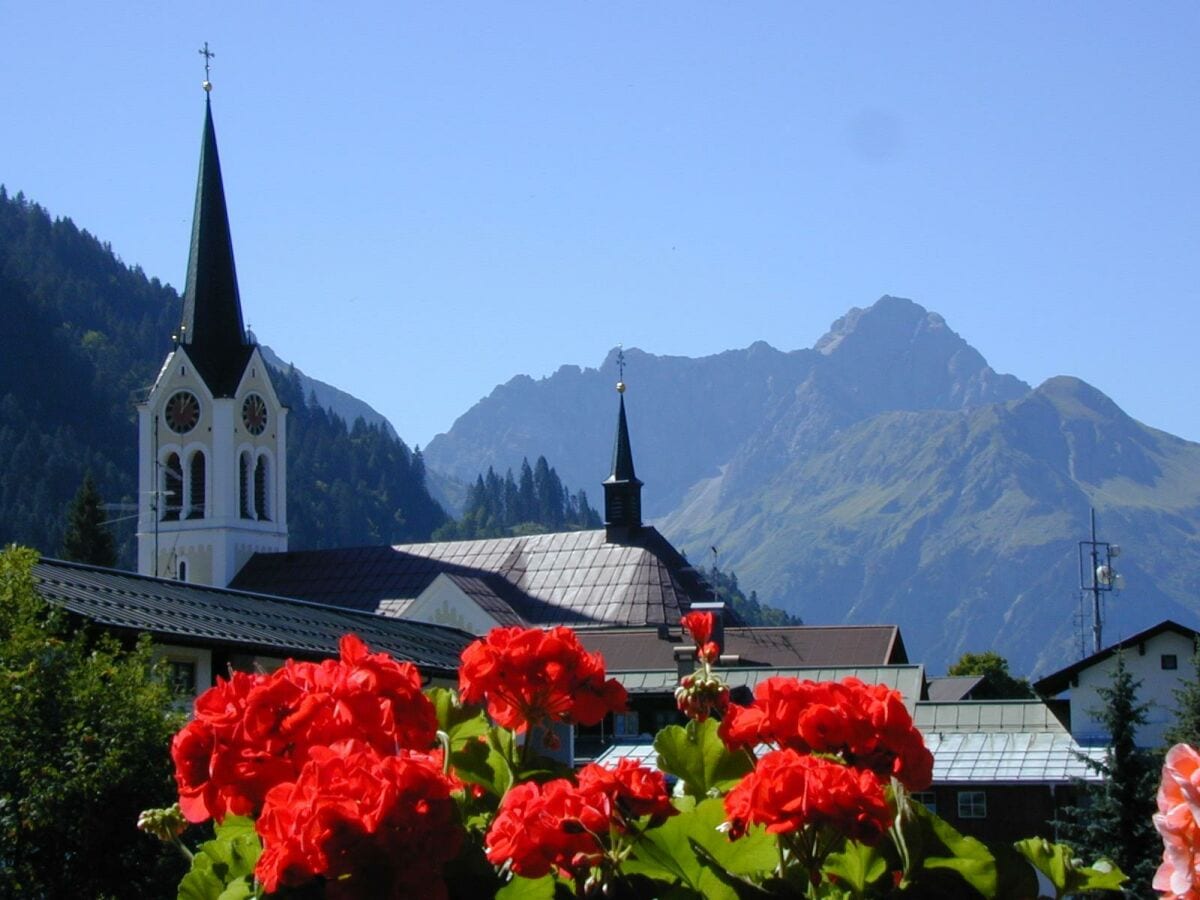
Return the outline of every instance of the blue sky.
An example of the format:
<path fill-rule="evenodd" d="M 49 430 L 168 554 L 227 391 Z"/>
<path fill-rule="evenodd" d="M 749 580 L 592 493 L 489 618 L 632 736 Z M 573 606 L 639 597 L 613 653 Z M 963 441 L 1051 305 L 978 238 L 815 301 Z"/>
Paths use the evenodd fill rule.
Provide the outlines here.
<path fill-rule="evenodd" d="M 261 340 L 311 374 L 359 395 L 389 417 L 407 442 L 424 444 L 493 387 L 518 373 L 544 377 L 564 363 L 595 367 L 618 342 L 654 353 L 699 356 L 764 340 L 784 350 L 811 346 L 840 314 L 890 292 L 939 312 L 997 368 L 1036 384 L 1057 373 L 1082 376 L 1143 422 L 1197 441 L 1200 376 L 1195 346 L 1200 306 L 1199 5 L 1192 3 L 580 3 L 22 3 L 0 0 L 6 50 L 0 56 L 0 181 L 108 241 L 123 259 L 178 287 L 184 276 L 203 108 L 201 43 L 213 47 L 213 100 L 246 319 Z"/>

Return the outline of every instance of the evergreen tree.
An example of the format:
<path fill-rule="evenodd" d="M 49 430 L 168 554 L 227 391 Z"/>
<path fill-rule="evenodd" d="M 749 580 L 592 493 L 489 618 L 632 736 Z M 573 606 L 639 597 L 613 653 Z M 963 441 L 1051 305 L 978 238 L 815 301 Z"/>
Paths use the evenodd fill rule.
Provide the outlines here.
<path fill-rule="evenodd" d="M 1193 675 L 1192 679 L 1182 682 L 1180 687 L 1173 691 L 1176 705 L 1174 722 L 1165 734 L 1166 743 L 1168 747 L 1177 743 L 1186 743 L 1194 747 L 1200 748 L 1200 648 L 1196 648 L 1192 657 Z"/>
<path fill-rule="evenodd" d="M 512 518 L 516 522 L 530 522 L 539 521 L 537 495 L 535 489 L 533 473 L 527 458 L 523 458 L 519 478 L 519 507 Z"/>
<path fill-rule="evenodd" d="M 479 475 L 474 485 L 468 489 L 462 518 L 456 523 L 447 523 L 433 533 L 434 540 L 461 540 L 599 528 L 602 523 L 599 513 L 588 504 L 586 493 L 582 489 L 573 495 L 564 487 L 555 469 L 551 467 L 543 455 L 532 468 L 523 458 L 519 478 L 509 469 L 501 479 L 490 466 L 486 475 Z"/>
<path fill-rule="evenodd" d="M 70 507 L 67 528 L 61 550 L 63 559 L 111 568 L 117 565 L 117 555 L 114 537 L 105 524 L 105 515 L 101 498 L 89 471 L 86 475 Z"/>
<path fill-rule="evenodd" d="M 1161 763 L 1153 754 L 1136 747 L 1137 728 L 1145 723 L 1147 706 L 1136 701 L 1141 681 L 1135 681 L 1125 664 L 1122 653 L 1118 653 L 1110 686 L 1099 690 L 1105 706 L 1091 711 L 1105 727 L 1109 736 L 1109 750 L 1103 763 L 1084 756 L 1085 763 L 1102 777 L 1103 781 L 1082 783 L 1081 805 L 1062 809 L 1062 818 L 1053 823 L 1059 830 L 1063 840 L 1088 864 L 1102 857 L 1112 859 L 1129 877 L 1127 896 L 1143 896 L 1161 859 L 1161 842 L 1153 825 L 1152 816 L 1156 810 L 1156 795 Z"/>

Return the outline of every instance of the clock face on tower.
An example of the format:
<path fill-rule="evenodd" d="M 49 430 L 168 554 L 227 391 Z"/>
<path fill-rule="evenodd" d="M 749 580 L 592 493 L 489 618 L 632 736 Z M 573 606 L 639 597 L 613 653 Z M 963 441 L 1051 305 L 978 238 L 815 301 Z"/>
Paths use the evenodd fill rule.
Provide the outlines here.
<path fill-rule="evenodd" d="M 268 414 L 266 404 L 262 397 L 257 394 L 249 394 L 245 399 L 242 406 L 242 421 L 249 434 L 256 436 L 262 434 L 268 424 Z"/>
<path fill-rule="evenodd" d="M 198 422 L 200 415 L 200 407 L 198 399 L 189 391 L 179 391 L 172 395 L 168 401 L 165 410 L 166 423 L 171 430 L 179 434 L 184 434 L 192 430 Z"/>

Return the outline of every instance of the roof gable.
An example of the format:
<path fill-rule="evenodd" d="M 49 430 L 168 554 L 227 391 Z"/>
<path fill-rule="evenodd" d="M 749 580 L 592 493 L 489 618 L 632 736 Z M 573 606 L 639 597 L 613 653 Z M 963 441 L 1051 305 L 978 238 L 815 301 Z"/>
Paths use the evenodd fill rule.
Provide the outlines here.
<path fill-rule="evenodd" d="M 1034 684 L 1035 690 L 1040 694 L 1051 696 L 1065 691 L 1080 672 L 1102 663 L 1120 651 L 1133 648 L 1163 633 L 1173 632 L 1190 639 L 1195 642 L 1200 633 L 1196 630 L 1182 625 L 1172 620 L 1164 620 L 1155 625 L 1042 678 Z"/>

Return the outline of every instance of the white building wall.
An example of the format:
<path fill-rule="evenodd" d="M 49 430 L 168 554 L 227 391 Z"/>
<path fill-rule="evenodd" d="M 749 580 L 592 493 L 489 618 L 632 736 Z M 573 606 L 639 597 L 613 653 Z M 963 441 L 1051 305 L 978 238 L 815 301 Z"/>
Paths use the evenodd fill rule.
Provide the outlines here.
<path fill-rule="evenodd" d="M 1192 661 L 1193 643 L 1191 637 L 1167 630 L 1150 638 L 1138 646 L 1127 648 L 1123 653 L 1125 664 L 1135 682 L 1141 682 L 1138 692 L 1138 702 L 1147 705 L 1147 723 L 1138 730 L 1137 740 L 1141 747 L 1159 747 L 1163 745 L 1166 730 L 1173 721 L 1176 707 L 1174 692 L 1183 681 L 1195 680 L 1196 674 Z M 1078 684 L 1073 683 L 1070 690 L 1071 733 L 1081 743 L 1104 741 L 1109 736 L 1095 714 L 1105 706 L 1099 691 L 1110 687 L 1117 662 L 1114 654 L 1078 674 Z M 1174 656 L 1176 669 L 1163 668 L 1170 660 Z"/>

